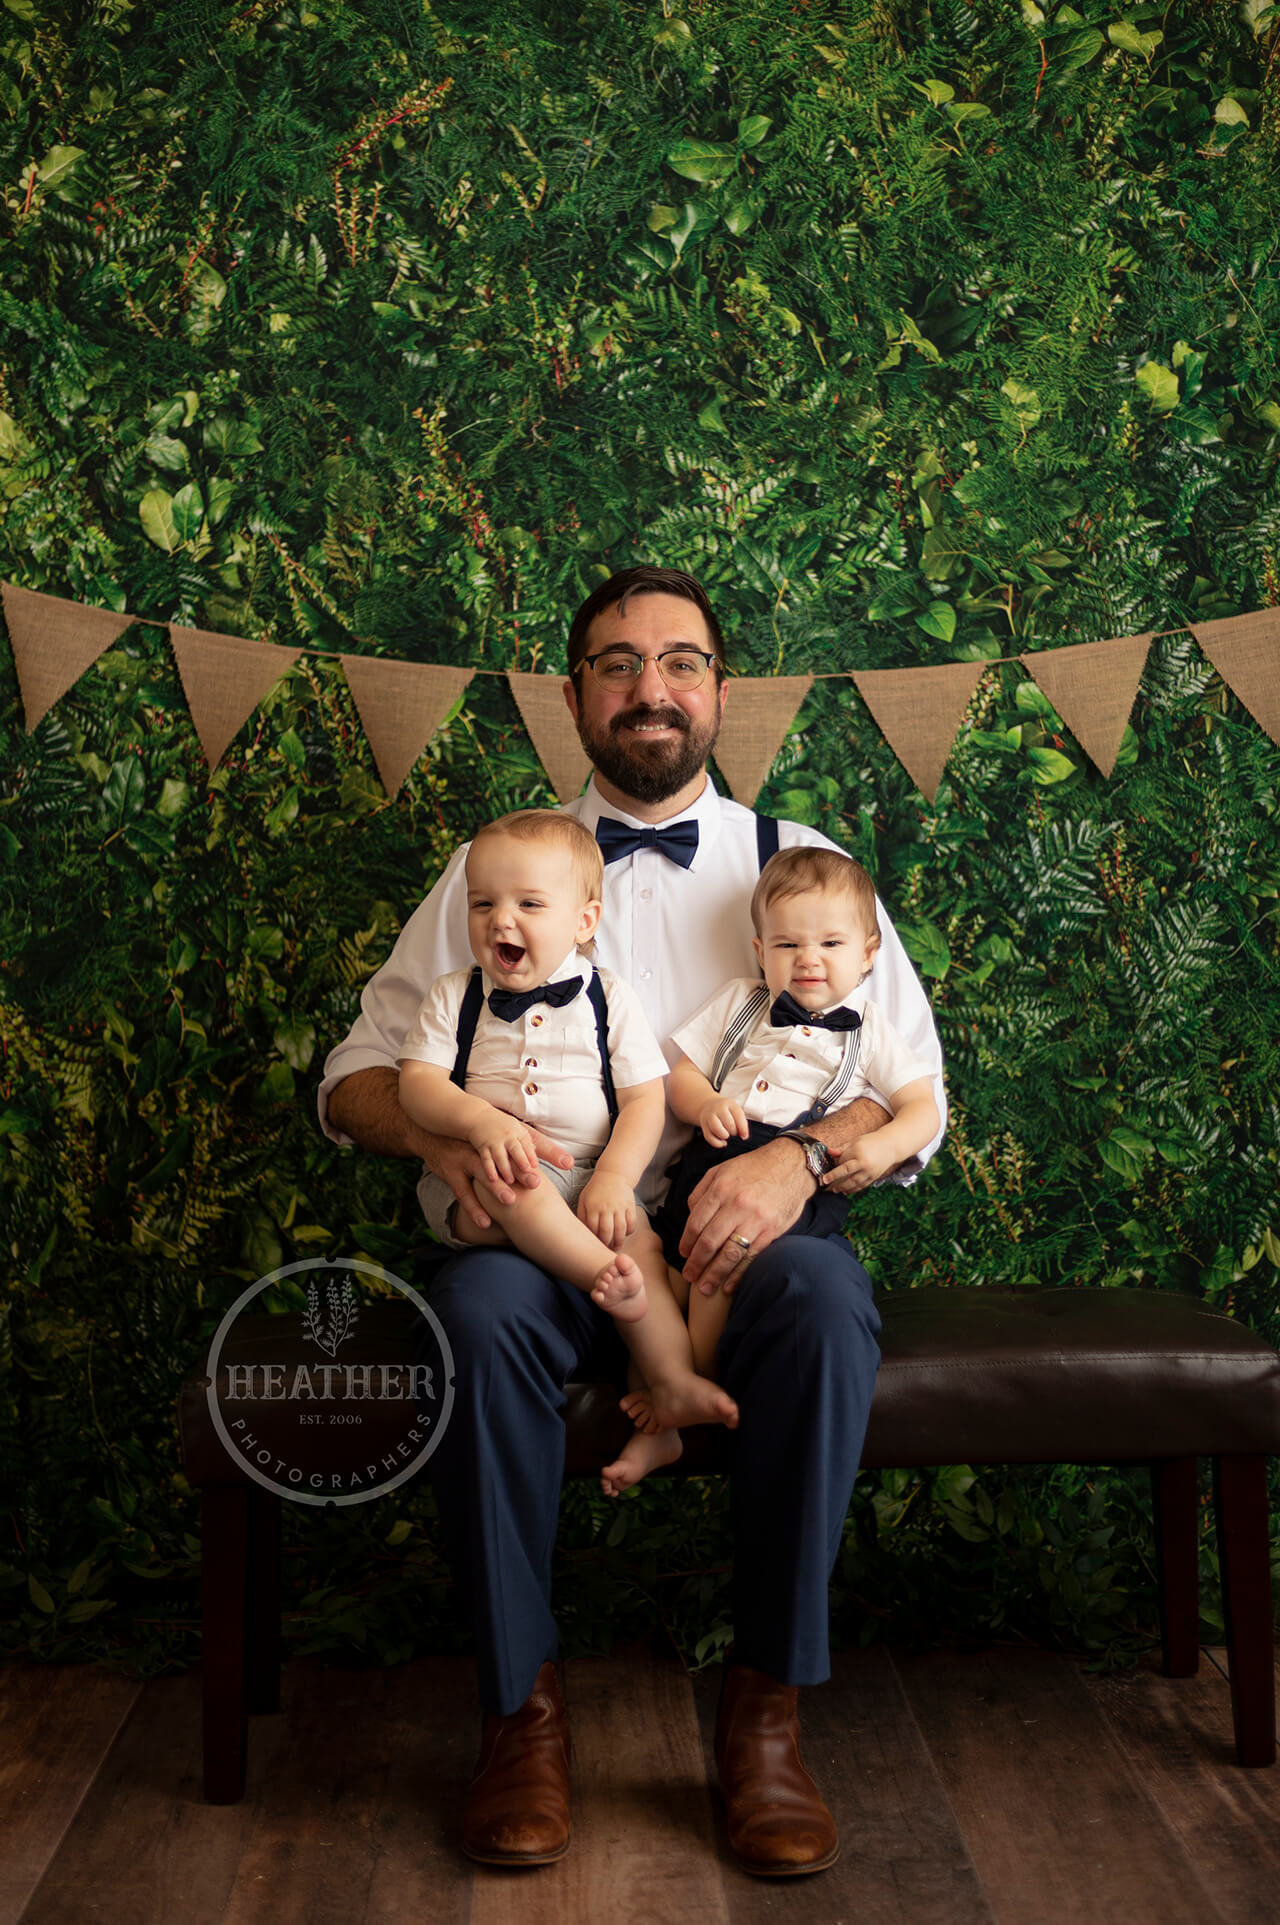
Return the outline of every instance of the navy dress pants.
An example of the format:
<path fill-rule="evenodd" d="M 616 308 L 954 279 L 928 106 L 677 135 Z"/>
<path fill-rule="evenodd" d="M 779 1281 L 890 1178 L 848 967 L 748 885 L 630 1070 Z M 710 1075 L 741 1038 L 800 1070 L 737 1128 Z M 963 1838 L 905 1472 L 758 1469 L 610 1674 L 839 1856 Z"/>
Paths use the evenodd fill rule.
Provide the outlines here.
<path fill-rule="evenodd" d="M 735 1659 L 788 1684 L 814 1684 L 829 1677 L 827 1589 L 861 1452 L 878 1362 L 878 1320 L 867 1275 L 842 1237 L 784 1236 L 751 1261 L 741 1277 L 718 1351 L 718 1378 L 740 1406 L 740 1428 L 730 1435 Z M 478 1250 L 447 1258 L 423 1288 L 450 1341 L 455 1367 L 455 1403 L 430 1464 L 447 1550 L 471 1614 L 482 1708 L 507 1716 L 526 1701 L 541 1663 L 557 1655 L 557 1632 L 550 1605 L 551 1570 L 564 1461 L 565 1385 L 569 1380 L 622 1378 L 626 1356 L 613 1322 L 581 1292 L 512 1251 Z"/>

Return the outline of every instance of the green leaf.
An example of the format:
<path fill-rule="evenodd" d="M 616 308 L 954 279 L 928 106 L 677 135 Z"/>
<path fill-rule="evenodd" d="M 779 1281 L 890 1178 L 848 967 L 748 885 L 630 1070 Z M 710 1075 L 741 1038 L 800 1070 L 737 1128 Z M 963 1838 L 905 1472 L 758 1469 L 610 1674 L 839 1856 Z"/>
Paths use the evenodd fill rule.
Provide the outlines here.
<path fill-rule="evenodd" d="M 113 764 L 102 792 L 102 802 L 107 820 L 114 828 L 140 814 L 145 805 L 145 781 L 140 761 L 131 755 Z"/>
<path fill-rule="evenodd" d="M 262 452 L 262 443 L 253 428 L 246 422 L 224 415 L 217 415 L 205 423 L 204 446 L 228 459 L 240 459 Z"/>
<path fill-rule="evenodd" d="M 54 185 L 68 176 L 84 155 L 85 150 L 72 146 L 55 146 L 47 153 L 39 164 L 37 171 L 41 184 L 47 187 Z"/>
<path fill-rule="evenodd" d="M 1177 375 L 1168 367 L 1157 361 L 1149 361 L 1137 370 L 1135 378 L 1137 384 L 1148 397 L 1155 412 L 1162 414 L 1170 413 L 1178 404 L 1180 396 Z"/>
<path fill-rule="evenodd" d="M 44 1585 L 31 1572 L 28 1576 L 28 1592 L 31 1601 L 40 1612 L 47 1615 L 55 1614 L 56 1607 L 50 1594 Z"/>
<path fill-rule="evenodd" d="M 1001 393 L 1010 401 L 1024 426 L 1030 426 L 1040 419 L 1041 407 L 1037 390 L 1012 377 L 1002 384 Z"/>
<path fill-rule="evenodd" d="M 960 127 L 965 121 L 990 116 L 991 111 L 985 104 L 974 102 L 956 102 L 946 106 L 944 111 L 955 126 Z"/>
<path fill-rule="evenodd" d="M 401 1544 L 410 1536 L 412 1529 L 412 1522 L 407 1519 L 398 1519 L 392 1526 L 385 1539 L 386 1544 L 391 1547 L 397 1547 Z"/>
<path fill-rule="evenodd" d="M 657 234 L 663 234 L 675 224 L 678 218 L 678 209 L 669 204 L 657 203 L 651 207 L 645 223 L 651 231 Z"/>
<path fill-rule="evenodd" d="M 672 51 L 679 51 L 690 44 L 693 37 L 692 30 L 688 23 L 682 19 L 671 19 L 656 31 L 653 37 L 655 45 Z"/>
<path fill-rule="evenodd" d="M 943 105 L 954 98 L 955 88 L 944 81 L 934 78 L 921 82 L 911 82 L 912 86 L 927 97 L 935 105 Z"/>
<path fill-rule="evenodd" d="M 166 490 L 157 488 L 148 491 L 142 498 L 139 507 L 140 519 L 144 534 L 156 545 L 168 553 L 174 552 L 181 544 L 173 514 L 173 499 Z"/>
<path fill-rule="evenodd" d="M 171 514 L 176 533 L 182 542 L 194 541 L 199 534 L 204 519 L 205 505 L 199 485 L 193 481 L 184 486 L 173 499 L 171 505 Z"/>
<path fill-rule="evenodd" d="M 1015 694 L 1015 706 L 1020 713 L 1036 715 L 1042 719 L 1051 731 L 1060 732 L 1064 725 L 1049 699 L 1034 681 L 1027 680 L 1018 684 Z"/>
<path fill-rule="evenodd" d="M 739 236 L 745 233 L 754 223 L 757 217 L 757 209 L 749 198 L 734 203 L 726 209 L 723 215 L 724 224 L 733 235 Z"/>
<path fill-rule="evenodd" d="M 952 640 L 956 627 L 956 613 L 950 605 L 941 601 L 934 601 L 924 613 L 915 615 L 915 624 L 926 633 L 948 643 Z"/>
<path fill-rule="evenodd" d="M 1242 125 L 1246 127 L 1250 125 L 1247 114 L 1239 101 L 1232 96 L 1228 95 L 1220 99 L 1215 106 L 1214 119 L 1220 125 Z"/>
<path fill-rule="evenodd" d="M 912 925 L 899 925 L 898 933 L 909 956 L 921 975 L 940 980 L 946 976 L 952 964 L 952 957 L 945 935 L 931 922 L 927 921 Z"/>
<path fill-rule="evenodd" d="M 304 1072 L 309 1068 L 314 1054 L 317 1034 L 315 1024 L 306 1017 L 296 1013 L 289 1016 L 274 1030 L 274 1041 L 284 1059 L 295 1071 Z"/>
<path fill-rule="evenodd" d="M 208 488 L 208 517 L 210 525 L 216 527 L 223 520 L 232 500 L 237 484 L 232 478 L 224 476 L 215 476 L 210 480 Z"/>
<path fill-rule="evenodd" d="M 771 116 L 753 115 L 740 120 L 738 131 L 738 142 L 740 146 L 750 149 L 756 147 L 765 139 L 773 122 Z"/>
<path fill-rule="evenodd" d="M 187 468 L 189 460 L 188 450 L 184 442 L 177 438 L 163 433 L 152 434 L 146 444 L 145 452 L 149 460 L 156 466 L 170 472 L 179 473 Z"/>
<path fill-rule="evenodd" d="M 1041 747 L 1031 747 L 1026 751 L 1031 768 L 1033 782 L 1038 786 L 1047 786 L 1064 780 L 1077 773 L 1077 766 L 1064 755 L 1055 750 Z"/>
<path fill-rule="evenodd" d="M 692 139 L 677 142 L 666 156 L 667 164 L 682 177 L 700 182 L 716 182 L 729 178 L 738 168 L 738 156 L 735 148 Z"/>
<path fill-rule="evenodd" d="M 1108 37 L 1112 44 L 1124 51 L 1133 52 L 1148 59 L 1165 37 L 1159 29 L 1143 33 L 1130 21 L 1122 20 L 1108 27 Z"/>

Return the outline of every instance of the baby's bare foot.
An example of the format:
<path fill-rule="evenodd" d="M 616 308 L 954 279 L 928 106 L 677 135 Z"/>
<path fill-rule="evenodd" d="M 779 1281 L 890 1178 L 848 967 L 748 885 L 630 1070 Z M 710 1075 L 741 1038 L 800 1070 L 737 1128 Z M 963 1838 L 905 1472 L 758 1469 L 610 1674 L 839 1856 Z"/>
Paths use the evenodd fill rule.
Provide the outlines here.
<path fill-rule="evenodd" d="M 627 1323 L 639 1321 L 647 1311 L 647 1297 L 641 1272 L 634 1259 L 620 1252 L 599 1273 L 590 1291 L 592 1301 L 618 1321 Z"/>
<path fill-rule="evenodd" d="M 721 1423 L 730 1428 L 736 1428 L 739 1420 L 738 1406 L 726 1392 L 706 1378 L 690 1372 L 655 1383 L 620 1399 L 622 1408 L 644 1434 L 698 1424 Z"/>
<path fill-rule="evenodd" d="M 602 1490 L 606 1496 L 616 1496 L 639 1481 L 651 1471 L 674 1462 L 681 1454 L 683 1446 L 678 1431 L 668 1430 L 645 1436 L 638 1431 L 628 1440 L 616 1461 L 602 1468 L 601 1476 Z"/>

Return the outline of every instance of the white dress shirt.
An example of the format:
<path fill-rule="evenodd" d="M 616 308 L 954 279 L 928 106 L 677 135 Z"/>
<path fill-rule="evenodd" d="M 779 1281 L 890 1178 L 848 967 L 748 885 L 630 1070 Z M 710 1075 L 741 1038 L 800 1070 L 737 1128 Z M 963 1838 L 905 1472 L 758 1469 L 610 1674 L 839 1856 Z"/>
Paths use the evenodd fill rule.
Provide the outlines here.
<path fill-rule="evenodd" d="M 749 907 L 758 872 L 755 814 L 718 793 L 709 779 L 692 807 L 662 823 L 696 822 L 700 841 L 691 867 L 685 870 L 651 847 L 605 866 L 602 917 L 595 944 L 595 960 L 632 985 L 670 1063 L 678 1056 L 672 1032 L 730 979 L 756 974 Z M 441 878 L 406 923 L 387 961 L 362 991 L 360 1017 L 328 1057 L 318 1099 L 321 1123 L 334 1142 L 350 1141 L 327 1123 L 327 1094 L 345 1075 L 370 1067 L 395 1067 L 421 1000 L 435 978 L 466 966 L 469 956 L 464 845 L 455 852 Z M 909 1048 L 930 1066 L 940 1117 L 946 1116 L 939 1044 L 927 1000 L 883 906 L 878 906 L 882 942 L 875 963 L 877 1001 Z M 640 1195 L 646 1205 L 661 1199 L 666 1166 L 691 1132 L 669 1115 L 663 1140 Z M 604 801 L 592 779 L 584 794 L 565 808 L 593 832 L 602 813 L 640 830 L 649 825 Z M 826 838 L 801 824 L 778 822 L 780 846 L 836 847 Z M 925 1161 L 941 1140 L 942 1130 L 919 1159 Z"/>
<path fill-rule="evenodd" d="M 770 1025 L 770 1000 L 748 1034 L 739 1055 L 724 1076 L 719 1093 L 740 1103 L 749 1119 L 783 1129 L 805 1117 L 842 1068 L 847 1049 L 856 1057 L 836 1108 L 876 1090 L 890 1098 L 909 1082 L 931 1075 L 929 1064 L 909 1050 L 875 1002 L 869 1000 L 870 983 L 863 983 L 845 1001 L 844 1006 L 857 1011 L 863 1020 L 857 1032 L 833 1031 L 814 1024 Z M 709 1080 L 725 1033 L 759 985 L 759 978 L 731 981 L 673 1035 L 673 1042 Z"/>
<path fill-rule="evenodd" d="M 580 1160 L 593 1160 L 604 1149 L 611 1129 L 603 1083 L 595 1014 L 585 988 L 593 967 L 573 950 L 547 979 L 558 983 L 577 973 L 585 986 L 573 1000 L 558 1008 L 545 1003 L 533 1005 L 512 1023 L 493 1015 L 486 1002 L 494 981 L 482 971 L 481 982 L 485 999 L 478 1016 L 465 1079 L 465 1090 L 550 1136 Z M 667 1063 L 633 990 L 613 973 L 599 971 L 608 1014 L 609 1061 L 616 1089 L 625 1089 L 666 1076 Z M 457 1053 L 459 1013 L 471 970 L 454 971 L 437 980 L 426 995 L 399 1053 L 399 1059 L 431 1063 L 451 1072 Z"/>

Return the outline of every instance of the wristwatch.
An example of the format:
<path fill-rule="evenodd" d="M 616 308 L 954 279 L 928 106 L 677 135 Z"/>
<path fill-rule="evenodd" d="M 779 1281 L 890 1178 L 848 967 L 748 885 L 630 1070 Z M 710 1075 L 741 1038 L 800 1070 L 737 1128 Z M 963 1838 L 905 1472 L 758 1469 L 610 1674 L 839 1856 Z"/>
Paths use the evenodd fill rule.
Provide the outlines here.
<path fill-rule="evenodd" d="M 807 1170 L 818 1180 L 835 1167 L 836 1161 L 827 1145 L 816 1137 L 800 1129 L 779 1131 L 779 1140 L 792 1140 L 800 1145 Z"/>

